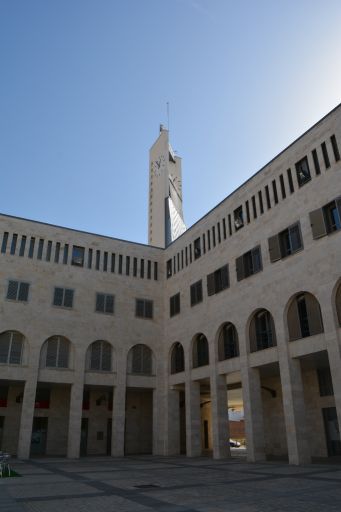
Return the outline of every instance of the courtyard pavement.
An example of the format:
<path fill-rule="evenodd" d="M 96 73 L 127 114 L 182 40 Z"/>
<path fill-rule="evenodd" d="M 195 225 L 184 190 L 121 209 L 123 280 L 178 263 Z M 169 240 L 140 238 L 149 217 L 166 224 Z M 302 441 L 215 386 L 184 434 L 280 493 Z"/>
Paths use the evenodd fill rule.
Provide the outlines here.
<path fill-rule="evenodd" d="M 163 457 L 149 456 L 131 456 L 123 458 L 91 457 L 74 460 L 52 458 L 34 459 L 27 461 L 13 461 L 12 467 L 23 477 L 0 479 L 0 512 L 150 512 L 154 511 L 167 512 L 323 512 L 341 512 L 341 465 L 318 464 L 296 467 L 276 462 L 249 464 L 241 457 L 233 457 L 229 460 L 214 460 L 210 458 Z"/>

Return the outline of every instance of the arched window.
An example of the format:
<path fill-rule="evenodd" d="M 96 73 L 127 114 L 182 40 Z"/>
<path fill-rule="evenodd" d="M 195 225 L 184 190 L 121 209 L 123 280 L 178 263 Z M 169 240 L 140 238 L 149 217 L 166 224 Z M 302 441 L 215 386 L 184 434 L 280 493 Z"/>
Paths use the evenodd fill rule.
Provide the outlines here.
<path fill-rule="evenodd" d="M 52 368 L 69 368 L 69 361 L 70 343 L 68 339 L 62 336 L 52 336 L 46 340 L 42 348 L 41 357 L 41 367 Z"/>
<path fill-rule="evenodd" d="M 151 349 L 147 346 L 143 344 L 138 344 L 130 349 L 128 356 L 128 369 L 129 373 L 138 374 L 151 375 L 153 371 L 153 358 Z"/>
<path fill-rule="evenodd" d="M 340 283 L 337 290 L 336 297 L 336 306 L 337 314 L 338 318 L 339 326 L 341 326 L 341 283 Z"/>
<path fill-rule="evenodd" d="M 177 342 L 173 347 L 171 355 L 171 373 L 173 374 L 178 373 L 184 371 L 185 367 L 184 356 L 184 350 L 181 344 L 182 343 Z"/>
<path fill-rule="evenodd" d="M 235 327 L 232 323 L 228 322 L 223 325 L 221 329 L 218 341 L 218 355 L 220 361 L 240 356 L 239 355 L 239 351 L 238 338 L 237 332 Z"/>
<path fill-rule="evenodd" d="M 209 350 L 207 338 L 204 334 L 198 334 L 195 339 L 193 345 L 193 367 L 199 367 L 204 366 L 209 364 Z"/>
<path fill-rule="evenodd" d="M 16 331 L 7 331 L 0 334 L 0 364 L 11 364 L 20 365 L 22 360 L 22 356 L 24 340 L 24 336 L 20 333 Z"/>
<path fill-rule="evenodd" d="M 250 324 L 250 329 L 249 333 L 250 337 L 250 351 L 253 352 L 266 349 L 277 345 L 276 340 L 275 329 L 273 319 L 269 311 L 263 309 L 256 312 L 253 317 Z"/>
<path fill-rule="evenodd" d="M 311 293 L 303 292 L 296 295 L 289 307 L 287 316 L 289 335 L 289 340 L 291 341 L 321 333 L 323 332 L 323 323 L 319 304 L 316 298 Z"/>
<path fill-rule="evenodd" d="M 92 343 L 89 347 L 87 357 L 87 369 L 97 371 L 112 371 L 112 346 L 107 341 L 99 340 Z"/>

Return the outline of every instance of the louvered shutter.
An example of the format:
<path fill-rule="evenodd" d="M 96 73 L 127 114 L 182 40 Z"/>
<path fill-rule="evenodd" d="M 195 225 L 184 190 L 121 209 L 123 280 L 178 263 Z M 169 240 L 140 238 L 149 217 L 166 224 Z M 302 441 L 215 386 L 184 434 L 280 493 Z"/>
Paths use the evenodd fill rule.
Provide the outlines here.
<path fill-rule="evenodd" d="M 323 332 L 323 326 L 322 317 L 321 313 L 320 306 L 316 298 L 312 295 L 307 293 L 305 296 L 308 319 L 310 335 L 318 334 Z"/>
<path fill-rule="evenodd" d="M 58 337 L 52 337 L 54 338 L 50 338 L 47 342 L 46 363 L 46 367 L 55 367 L 57 366 L 57 362 L 58 342 Z"/>
<path fill-rule="evenodd" d="M 106 295 L 105 308 L 105 312 L 108 313 L 114 313 L 114 296 L 112 295 Z"/>
<path fill-rule="evenodd" d="M 256 273 L 262 270 L 261 250 L 259 245 L 256 248 L 252 249 L 251 254 L 252 252 L 252 259 L 253 273 Z"/>
<path fill-rule="evenodd" d="M 278 235 L 274 235 L 268 239 L 270 261 L 273 262 L 277 261 L 281 259 L 281 253 L 280 248 L 279 237 Z"/>
<path fill-rule="evenodd" d="M 323 213 L 323 209 L 319 208 L 319 209 L 313 211 L 309 213 L 310 221 L 312 229 L 313 239 L 317 239 L 326 235 L 327 234 L 327 230 Z"/>
<path fill-rule="evenodd" d="M 300 322 L 297 304 L 297 300 L 294 300 L 290 306 L 288 310 L 287 321 L 288 322 L 289 340 L 292 341 L 296 340 L 302 337 L 301 332 Z"/>
<path fill-rule="evenodd" d="M 201 302 L 203 299 L 202 282 L 203 281 L 199 281 L 197 284 L 196 289 L 197 302 Z"/>
<path fill-rule="evenodd" d="M 229 287 L 229 272 L 228 265 L 226 265 L 221 268 L 221 277 L 222 289 L 225 289 Z"/>
<path fill-rule="evenodd" d="M 210 273 L 212 274 L 207 275 L 207 290 L 208 296 L 214 295 L 215 293 L 215 278 L 214 273 Z"/>
<path fill-rule="evenodd" d="M 72 308 L 73 304 L 73 297 L 74 291 L 70 289 L 65 289 L 64 298 L 64 306 Z"/>
<path fill-rule="evenodd" d="M 63 304 L 63 288 L 55 288 L 54 291 L 54 297 L 53 304 L 57 306 L 62 306 Z"/>
<path fill-rule="evenodd" d="M 244 277 L 244 269 L 243 260 L 243 256 L 241 256 L 236 259 L 236 265 L 237 281 L 241 281 Z"/>
<path fill-rule="evenodd" d="M 7 332 L 1 334 L 0 337 L 0 363 L 7 364 L 8 360 L 9 351 L 11 339 L 11 332 L 7 331 Z"/>
<path fill-rule="evenodd" d="M 153 318 L 153 302 L 149 300 L 146 300 L 145 303 L 145 317 L 148 318 Z"/>
<path fill-rule="evenodd" d="M 27 301 L 28 299 L 29 283 L 26 283 L 22 282 L 21 284 L 20 282 L 19 289 L 18 300 L 21 301 Z"/>
<path fill-rule="evenodd" d="M 12 300 L 16 300 L 17 298 L 17 294 L 19 282 L 10 280 L 8 285 L 7 298 L 8 299 Z"/>
<path fill-rule="evenodd" d="M 111 363 L 112 349 L 110 344 L 106 342 L 102 342 L 102 354 L 101 369 L 104 371 L 111 371 Z"/>
<path fill-rule="evenodd" d="M 19 333 L 13 332 L 12 335 L 12 339 L 10 355 L 9 362 L 11 364 L 21 364 L 22 349 L 23 343 L 23 336 Z"/>
<path fill-rule="evenodd" d="M 101 342 L 97 341 L 91 345 L 91 352 L 90 369 L 95 370 L 100 370 L 101 348 Z"/>
<path fill-rule="evenodd" d="M 300 225 L 301 224 L 297 223 L 288 228 L 291 245 L 292 253 L 294 253 L 302 248 L 302 239 L 300 229 Z"/>
<path fill-rule="evenodd" d="M 105 311 L 105 295 L 100 293 L 97 293 L 96 296 L 96 311 L 103 312 Z"/>
<path fill-rule="evenodd" d="M 60 368 L 68 368 L 69 350 L 69 342 L 66 338 L 61 337 L 60 336 L 59 341 L 58 361 L 57 366 Z"/>

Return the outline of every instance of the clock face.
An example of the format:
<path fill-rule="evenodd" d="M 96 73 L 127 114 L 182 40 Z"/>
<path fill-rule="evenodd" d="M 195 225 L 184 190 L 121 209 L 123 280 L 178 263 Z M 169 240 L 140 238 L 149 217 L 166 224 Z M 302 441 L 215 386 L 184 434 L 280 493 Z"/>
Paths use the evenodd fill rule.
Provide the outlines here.
<path fill-rule="evenodd" d="M 157 158 L 153 161 L 151 165 L 154 176 L 160 176 L 164 171 L 166 168 L 166 163 L 165 158 L 162 154 L 161 156 Z"/>

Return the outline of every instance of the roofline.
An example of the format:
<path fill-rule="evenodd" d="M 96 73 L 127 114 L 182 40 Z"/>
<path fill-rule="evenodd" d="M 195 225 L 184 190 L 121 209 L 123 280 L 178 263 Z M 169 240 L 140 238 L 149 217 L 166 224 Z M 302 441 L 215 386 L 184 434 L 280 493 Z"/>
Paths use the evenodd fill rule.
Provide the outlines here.
<path fill-rule="evenodd" d="M 199 223 L 208 216 L 216 209 L 219 207 L 229 198 L 260 173 L 275 160 L 297 142 L 303 137 L 317 126 L 322 122 L 329 116 L 338 109 L 341 108 L 341 103 L 340 103 L 326 114 L 323 117 L 287 146 L 268 162 L 239 186 L 223 199 L 215 206 L 211 209 L 204 215 L 201 217 L 193 224 L 183 233 L 177 238 L 168 245 L 167 244 L 167 249 L 170 247 Z"/>

